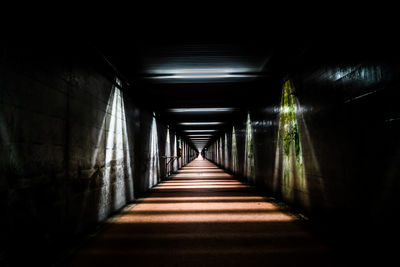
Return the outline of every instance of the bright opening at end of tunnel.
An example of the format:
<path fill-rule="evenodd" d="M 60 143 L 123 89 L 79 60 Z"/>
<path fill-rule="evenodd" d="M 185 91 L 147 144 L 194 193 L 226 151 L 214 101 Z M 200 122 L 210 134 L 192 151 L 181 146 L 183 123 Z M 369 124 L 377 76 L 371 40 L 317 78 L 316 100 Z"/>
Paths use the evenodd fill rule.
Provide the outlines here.
<path fill-rule="evenodd" d="M 184 130 L 184 132 L 215 132 L 218 130 L 212 129 L 204 129 L 200 130 Z"/>
<path fill-rule="evenodd" d="M 191 125 L 195 126 L 210 125 L 220 125 L 224 123 L 222 122 L 181 122 L 177 124 L 183 125 L 187 125 L 191 126 Z"/>
<path fill-rule="evenodd" d="M 167 111 L 175 113 L 192 113 L 204 112 L 208 113 L 217 112 L 231 112 L 235 110 L 234 108 L 170 108 L 172 109 L 168 109 Z"/>
<path fill-rule="evenodd" d="M 186 136 L 193 137 L 204 137 L 215 136 L 212 134 L 191 134 Z"/>

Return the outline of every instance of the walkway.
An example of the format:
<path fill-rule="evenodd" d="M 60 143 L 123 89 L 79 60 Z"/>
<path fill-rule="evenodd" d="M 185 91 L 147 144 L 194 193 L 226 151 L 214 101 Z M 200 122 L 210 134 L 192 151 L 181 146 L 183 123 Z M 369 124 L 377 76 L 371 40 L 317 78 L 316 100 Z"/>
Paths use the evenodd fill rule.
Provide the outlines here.
<path fill-rule="evenodd" d="M 207 160 L 195 159 L 171 179 L 158 185 L 149 196 L 141 200 L 121 216 L 109 227 L 76 254 L 73 260 L 72 266 L 225 266 L 328 266 L 332 261 L 332 253 L 301 227 L 300 223 L 257 194 L 248 186 L 243 184 Z"/>

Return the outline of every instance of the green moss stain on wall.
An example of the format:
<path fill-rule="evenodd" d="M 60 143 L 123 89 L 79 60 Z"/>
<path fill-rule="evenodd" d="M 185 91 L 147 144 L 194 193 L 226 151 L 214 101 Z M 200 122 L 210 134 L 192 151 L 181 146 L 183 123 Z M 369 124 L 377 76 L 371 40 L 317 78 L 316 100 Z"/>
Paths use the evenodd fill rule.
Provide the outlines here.
<path fill-rule="evenodd" d="M 291 80 L 286 80 L 283 85 L 281 102 L 279 123 L 278 146 L 281 151 L 279 154 L 281 170 L 281 190 L 283 197 L 291 201 L 300 201 L 303 206 L 308 206 L 308 196 L 304 174 L 301 140 L 296 115 L 297 110 L 296 100 L 293 94 L 293 86 Z"/>
<path fill-rule="evenodd" d="M 296 157 L 296 161 L 299 167 L 302 165 L 301 148 L 298 127 L 295 111 L 295 107 L 293 103 L 292 86 L 289 80 L 284 83 L 282 94 L 280 118 L 280 138 L 279 142 L 283 142 L 284 154 L 289 158 L 291 151 L 291 147 L 294 146 L 294 150 Z"/>

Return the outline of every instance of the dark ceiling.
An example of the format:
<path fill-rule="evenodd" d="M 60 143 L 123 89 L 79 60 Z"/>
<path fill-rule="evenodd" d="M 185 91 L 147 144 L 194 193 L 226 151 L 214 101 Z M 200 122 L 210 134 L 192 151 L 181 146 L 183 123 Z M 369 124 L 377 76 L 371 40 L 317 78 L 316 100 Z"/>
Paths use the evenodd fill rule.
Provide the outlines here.
<path fill-rule="evenodd" d="M 159 40 L 126 42 L 116 50 L 113 45 L 101 44 L 97 47 L 115 67 L 130 83 L 130 90 L 135 96 L 140 98 L 140 104 L 155 111 L 162 120 L 183 135 L 201 150 L 204 141 L 211 140 L 229 127 L 234 115 L 241 109 L 262 103 L 262 96 L 268 95 L 268 91 L 278 88 L 283 76 L 279 73 L 285 60 L 281 55 L 283 43 L 259 39 L 245 39 L 238 35 L 234 38 L 210 38 L 202 37 L 197 40 L 191 39 Z M 222 110 L 217 108 L 228 108 L 228 110 Z"/>
<path fill-rule="evenodd" d="M 305 29 L 300 26 L 285 29 L 271 24 L 265 27 L 230 28 L 218 27 L 196 30 L 184 28 L 161 28 L 139 32 L 133 32 L 128 36 L 115 39 L 92 38 L 91 42 L 129 83 L 129 91 L 135 98 L 139 104 L 156 112 L 160 119 L 191 141 L 199 148 L 204 147 L 198 139 L 211 140 L 230 127 L 232 119 L 238 111 L 265 105 L 265 100 L 280 91 L 283 78 L 294 68 L 312 67 L 349 61 L 378 57 L 383 50 L 381 40 L 386 41 L 385 36 L 373 35 L 365 31 L 352 32 L 351 28 L 343 28 L 337 33 L 326 28 L 322 31 Z M 212 110 L 212 108 L 232 108 L 229 110 Z M 187 110 L 173 110 L 177 108 L 187 108 Z M 198 108 L 209 108 L 202 111 Z M 196 107 L 196 111 L 188 109 Z"/>
<path fill-rule="evenodd" d="M 187 130 L 216 130 L 207 133 L 213 138 L 230 127 L 236 115 L 242 111 L 250 108 L 263 107 L 268 99 L 275 99 L 279 95 L 284 77 L 296 70 L 352 62 L 384 58 L 395 61 L 399 43 L 394 32 L 384 23 L 379 23 L 367 16 L 363 18 L 355 17 L 351 21 L 345 20 L 337 13 L 325 19 L 325 13 L 319 13 L 318 18 L 297 11 L 289 15 L 284 8 L 276 10 L 262 8 L 256 13 L 254 8 L 248 15 L 241 11 L 228 17 L 221 17 L 222 12 L 217 12 L 216 18 L 211 19 L 208 12 L 200 12 L 200 16 L 192 18 L 192 13 L 185 12 L 185 17 L 177 16 L 166 12 L 148 17 L 133 16 L 122 16 L 118 13 L 101 23 L 91 20 L 86 29 L 79 23 L 76 31 L 68 25 L 68 31 L 60 30 L 47 32 L 40 36 L 38 32 L 27 29 L 22 35 L 22 31 L 12 31 L 10 47 L 27 46 L 36 56 L 39 49 L 47 53 L 50 48 L 60 55 L 70 50 L 72 45 L 80 47 L 87 45 L 99 53 L 129 85 L 127 90 L 138 105 L 155 112 L 160 120 L 190 140 L 197 135 L 203 135 L 207 132 L 187 132 Z M 208 108 L 208 110 L 177 112 L 173 108 Z M 214 124 L 192 125 L 188 122 L 210 122 Z M 209 108 L 232 108 L 228 111 L 213 110 Z M 56 35 L 61 38 L 57 42 Z M 304 23 L 307 19 L 311 23 Z"/>

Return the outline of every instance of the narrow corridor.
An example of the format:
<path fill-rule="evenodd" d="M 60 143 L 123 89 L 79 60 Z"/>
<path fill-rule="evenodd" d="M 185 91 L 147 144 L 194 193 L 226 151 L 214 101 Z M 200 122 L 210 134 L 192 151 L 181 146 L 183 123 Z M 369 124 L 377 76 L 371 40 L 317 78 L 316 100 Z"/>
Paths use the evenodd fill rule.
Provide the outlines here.
<path fill-rule="evenodd" d="M 183 168 L 171 179 L 156 186 L 147 197 L 138 200 L 137 204 L 127 210 L 106 229 L 79 251 L 72 260 L 72 266 L 268 266 L 326 266 L 332 263 L 332 252 L 321 244 L 309 233 L 305 231 L 294 217 L 282 212 L 274 205 L 255 193 L 252 188 L 240 182 L 209 161 L 199 157 Z"/>
<path fill-rule="evenodd" d="M 164 9 L 147 17 L 139 8 L 126 17 L 115 11 L 116 20 L 104 15 L 105 26 L 89 18 L 90 25 L 69 25 L 64 29 L 36 27 L 3 35 L 0 45 L 0 267 L 42 266 L 329 266 L 389 266 L 398 259 L 397 243 L 400 239 L 400 167 L 400 55 L 397 23 L 388 23 L 367 12 L 350 12 L 355 21 L 347 22 L 336 10 L 332 19 L 325 15 L 329 8 L 313 13 L 328 19 L 332 27 L 295 9 L 299 17 L 294 17 L 282 9 L 259 8 L 253 4 L 248 14 L 240 4 L 240 13 L 220 11 L 215 22 L 208 16 L 214 7 L 195 18 L 192 7 L 176 16 Z M 356 19 L 355 13 L 368 14 L 365 18 Z M 309 18 L 310 25 L 300 25 Z M 31 22 L 21 24 L 30 28 Z"/>

